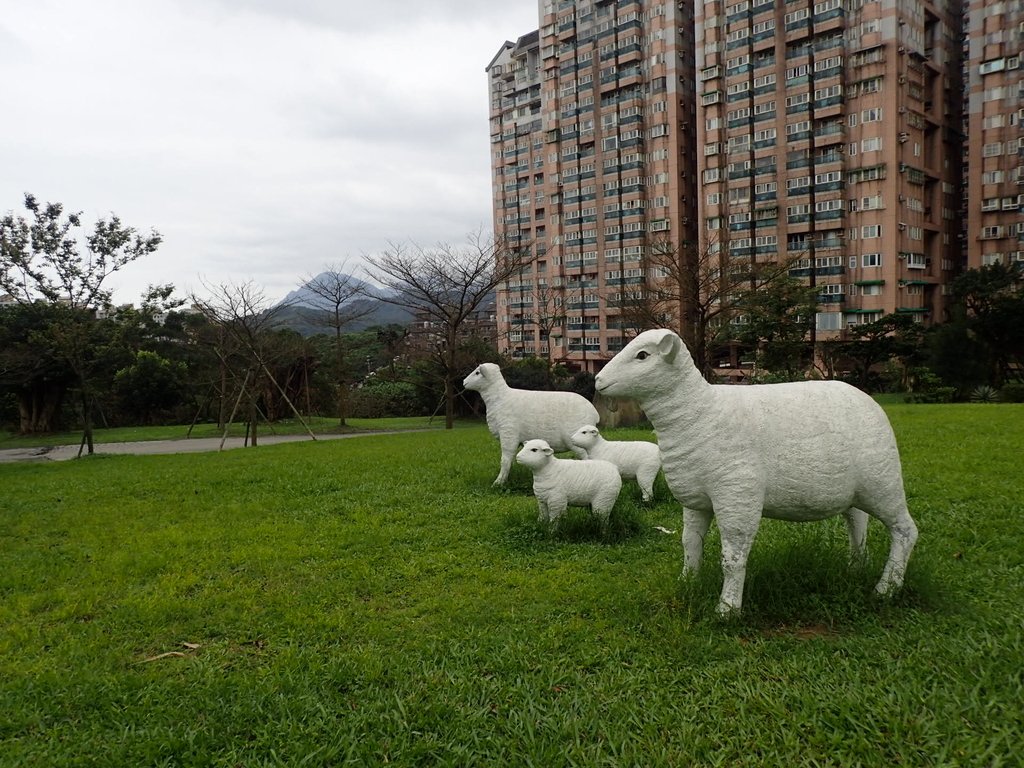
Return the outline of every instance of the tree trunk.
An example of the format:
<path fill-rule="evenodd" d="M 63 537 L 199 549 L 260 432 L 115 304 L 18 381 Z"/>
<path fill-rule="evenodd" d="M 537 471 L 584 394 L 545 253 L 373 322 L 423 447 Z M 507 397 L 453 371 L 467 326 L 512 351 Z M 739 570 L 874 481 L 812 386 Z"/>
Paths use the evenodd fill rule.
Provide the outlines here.
<path fill-rule="evenodd" d="M 87 454 L 92 456 L 95 452 L 94 447 L 92 423 L 92 409 L 91 398 L 84 384 L 81 391 L 82 402 L 83 424 L 83 442 L 87 447 Z M 81 455 L 81 447 L 78 454 Z"/>
<path fill-rule="evenodd" d="M 58 431 L 60 426 L 60 413 L 64 394 L 62 388 L 33 386 L 28 389 L 18 390 L 17 395 L 19 414 L 19 433 L 24 435 L 54 432 Z"/>
<path fill-rule="evenodd" d="M 337 401 L 339 420 L 339 427 L 343 427 L 347 426 L 347 421 L 348 389 L 344 373 L 344 350 L 341 331 L 340 322 L 336 326 L 336 344 L 335 346 L 336 356 L 337 391 L 338 397 Z"/>
<path fill-rule="evenodd" d="M 453 429 L 454 425 L 455 401 L 455 389 L 453 378 L 455 374 L 456 356 L 455 342 L 457 337 L 455 328 L 449 328 L 448 335 L 448 344 L 445 353 L 446 362 L 444 378 L 445 394 L 445 430 Z"/>

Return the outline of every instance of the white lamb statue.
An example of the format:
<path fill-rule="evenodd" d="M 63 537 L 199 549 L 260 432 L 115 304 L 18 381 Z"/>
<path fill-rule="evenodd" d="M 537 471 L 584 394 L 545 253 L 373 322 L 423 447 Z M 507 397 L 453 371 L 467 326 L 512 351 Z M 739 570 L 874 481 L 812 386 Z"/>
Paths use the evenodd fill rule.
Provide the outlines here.
<path fill-rule="evenodd" d="M 590 506 L 594 515 L 606 524 L 619 494 L 622 482 L 617 468 L 609 462 L 598 460 L 572 460 L 555 457 L 553 449 L 542 439 L 527 440 L 515 458 L 518 463 L 528 467 L 533 471 L 533 489 L 539 505 L 539 517 L 541 521 L 557 522 L 569 505 Z"/>
<path fill-rule="evenodd" d="M 704 538 L 714 515 L 721 535 L 724 583 L 718 608 L 719 613 L 740 612 L 747 559 L 762 516 L 793 521 L 817 520 L 845 514 L 852 552 L 863 553 L 868 514 L 880 520 L 891 534 L 890 552 L 875 591 L 887 595 L 902 586 L 907 563 L 919 532 L 907 509 L 897 444 L 884 411 L 867 395 L 848 384 L 832 381 L 742 386 L 709 385 L 699 373 L 680 337 L 668 329 L 645 331 L 623 348 L 596 377 L 596 388 L 604 396 L 636 399 L 650 420 L 658 437 L 667 484 L 684 508 L 683 546 L 685 571 L 695 571 L 700 565 Z"/>
<path fill-rule="evenodd" d="M 592 425 L 585 425 L 576 431 L 571 438 L 572 444 L 586 451 L 587 458 L 608 461 L 616 465 L 623 480 L 635 479 L 640 487 L 643 501 L 650 501 L 653 497 L 653 485 L 661 465 L 660 449 L 656 443 L 645 441 L 608 441 L 600 433 L 597 427 Z"/>
<path fill-rule="evenodd" d="M 537 391 L 515 389 L 508 386 L 498 366 L 492 363 L 483 363 L 463 380 L 464 389 L 478 391 L 486 406 L 487 423 L 491 433 L 499 439 L 501 448 L 501 466 L 494 485 L 503 485 L 507 480 L 515 453 L 520 444 L 530 439 L 543 439 L 556 451 L 575 450 L 569 438 L 579 426 L 596 423 L 599 417 L 596 408 L 584 396 L 571 392 Z"/>

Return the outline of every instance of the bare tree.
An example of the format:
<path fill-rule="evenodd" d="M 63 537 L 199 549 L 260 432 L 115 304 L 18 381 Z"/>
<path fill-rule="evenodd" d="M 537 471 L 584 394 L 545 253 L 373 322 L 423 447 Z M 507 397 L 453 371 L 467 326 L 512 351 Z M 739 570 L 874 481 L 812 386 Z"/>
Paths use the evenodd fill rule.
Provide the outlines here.
<path fill-rule="evenodd" d="M 323 325 L 330 328 L 334 333 L 335 379 L 336 400 L 340 426 L 346 426 L 349 387 L 350 383 L 346 370 L 346 353 L 343 332 L 350 324 L 371 314 L 375 308 L 371 303 L 358 301 L 365 295 L 365 284 L 346 271 L 344 262 L 339 265 L 330 265 L 323 273 L 305 280 L 304 286 L 312 295 L 313 307 L 321 311 L 320 319 Z"/>
<path fill-rule="evenodd" d="M 380 255 L 366 257 L 370 277 L 394 293 L 383 301 L 408 308 L 421 322 L 430 323 L 437 331 L 433 341 L 433 351 L 443 378 L 444 387 L 446 428 L 453 428 L 456 385 L 461 377 L 457 362 L 458 347 L 476 310 L 499 284 L 518 272 L 523 262 L 522 250 L 507 247 L 503 242 L 485 239 L 478 234 L 469 238 L 465 246 L 459 247 L 443 244 L 430 248 L 392 244 Z"/>
<path fill-rule="evenodd" d="M 789 276 L 789 269 L 799 257 L 758 261 L 751 259 L 730 259 L 726 249 L 727 244 L 710 235 L 694 243 L 675 244 L 669 241 L 654 242 L 647 250 L 642 265 L 647 280 L 633 291 L 625 292 L 618 303 L 623 323 L 637 333 L 645 329 L 664 326 L 673 327 L 686 342 L 699 369 L 708 377 L 711 371 L 710 347 L 723 339 L 722 328 L 740 313 L 745 298 Z"/>
<path fill-rule="evenodd" d="M 230 341 L 238 353 L 236 360 L 241 360 L 244 372 L 232 412 L 226 421 L 224 438 L 236 412 L 244 399 L 247 405 L 247 422 L 251 430 L 252 444 L 257 446 L 258 440 L 257 428 L 259 412 L 258 398 L 263 384 L 273 385 L 314 440 L 315 436 L 271 371 L 274 355 L 270 334 L 276 324 L 276 312 L 286 305 L 270 306 L 262 289 L 250 281 L 240 284 L 205 285 L 210 297 L 191 296 L 192 303 L 208 320 L 222 331 L 217 352 L 226 375 L 233 367 L 229 358 L 229 347 L 225 342 Z"/>

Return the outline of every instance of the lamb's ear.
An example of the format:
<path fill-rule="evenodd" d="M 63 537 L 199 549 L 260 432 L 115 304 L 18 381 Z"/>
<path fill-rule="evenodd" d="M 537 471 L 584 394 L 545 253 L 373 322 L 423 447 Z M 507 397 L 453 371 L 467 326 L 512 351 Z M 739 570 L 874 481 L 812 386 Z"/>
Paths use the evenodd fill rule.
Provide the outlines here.
<path fill-rule="evenodd" d="M 542 450 L 545 455 L 551 456 L 554 452 L 552 448 L 548 447 L 546 447 L 542 449 Z"/>
<path fill-rule="evenodd" d="M 664 330 L 662 336 L 657 342 L 657 351 L 664 357 L 667 362 L 672 363 L 677 355 L 682 340 L 673 332 L 669 330 Z"/>

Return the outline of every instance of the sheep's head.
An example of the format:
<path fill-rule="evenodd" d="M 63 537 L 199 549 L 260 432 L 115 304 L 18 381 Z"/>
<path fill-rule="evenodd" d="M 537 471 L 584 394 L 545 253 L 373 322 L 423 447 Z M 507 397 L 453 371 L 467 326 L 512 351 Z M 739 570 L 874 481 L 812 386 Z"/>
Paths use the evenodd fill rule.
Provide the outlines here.
<path fill-rule="evenodd" d="M 492 383 L 503 379 L 499 366 L 491 363 L 482 363 L 463 380 L 463 387 L 468 390 L 482 391 L 488 388 Z"/>
<path fill-rule="evenodd" d="M 641 401 L 674 385 L 693 368 L 689 353 L 678 335 L 667 328 L 642 332 L 611 359 L 597 376 L 594 384 L 598 392 L 607 397 L 629 398 Z"/>
<path fill-rule="evenodd" d="M 598 428 L 592 425 L 585 425 L 577 430 L 570 438 L 571 443 L 579 447 L 586 449 L 590 449 L 597 443 L 600 436 Z"/>
<path fill-rule="evenodd" d="M 539 439 L 532 439 L 525 442 L 522 449 L 518 453 L 516 457 L 516 462 L 535 470 L 544 466 L 550 459 L 553 454 L 553 450 L 546 441 Z"/>

